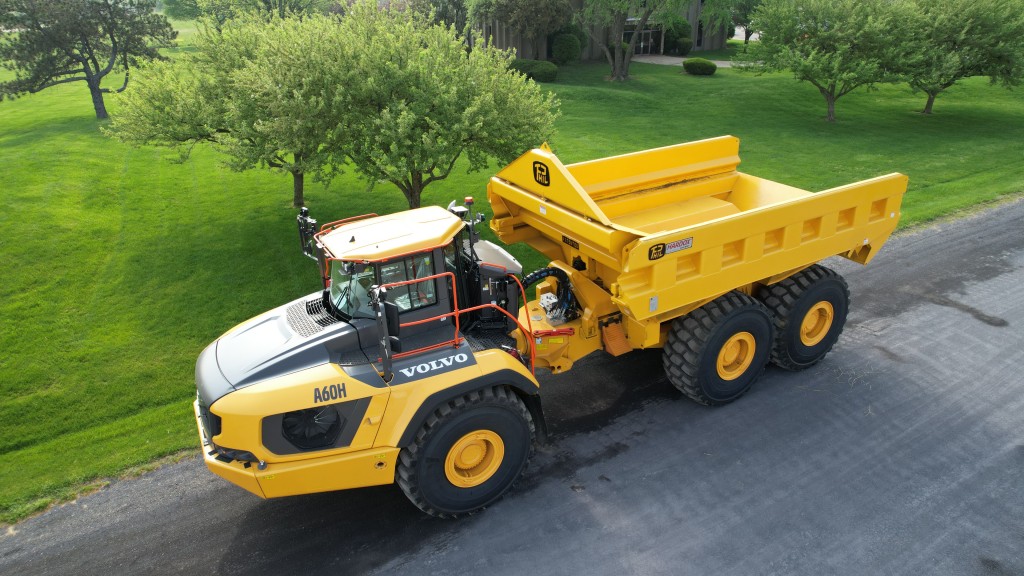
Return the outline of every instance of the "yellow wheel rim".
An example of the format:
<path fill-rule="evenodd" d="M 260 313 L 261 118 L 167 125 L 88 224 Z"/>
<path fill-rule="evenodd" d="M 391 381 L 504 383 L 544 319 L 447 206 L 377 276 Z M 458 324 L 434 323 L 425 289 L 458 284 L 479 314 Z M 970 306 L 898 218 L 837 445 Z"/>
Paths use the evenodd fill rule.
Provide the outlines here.
<path fill-rule="evenodd" d="M 820 301 L 812 306 L 802 320 L 800 331 L 800 339 L 803 344 L 808 347 L 816 345 L 822 341 L 828 333 L 832 325 L 834 317 L 834 310 L 832 304 L 826 301 Z"/>
<path fill-rule="evenodd" d="M 717 370 L 719 377 L 725 380 L 733 380 L 739 377 L 748 369 L 752 362 L 755 354 L 756 344 L 754 336 L 748 332 L 739 332 L 728 339 L 719 352 L 717 359 Z"/>
<path fill-rule="evenodd" d="M 455 486 L 465 488 L 475 487 L 482 484 L 492 477 L 500 466 L 504 456 L 504 444 L 499 435 L 492 431 L 486 430 L 478 430 L 465 435 L 459 439 L 450 449 L 445 460 L 445 471 L 447 479 Z"/>

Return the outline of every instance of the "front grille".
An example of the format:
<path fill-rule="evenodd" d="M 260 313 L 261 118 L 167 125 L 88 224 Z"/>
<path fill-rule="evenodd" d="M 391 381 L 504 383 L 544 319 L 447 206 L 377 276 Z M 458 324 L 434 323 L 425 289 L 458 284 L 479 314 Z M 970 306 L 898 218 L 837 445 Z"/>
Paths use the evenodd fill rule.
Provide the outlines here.
<path fill-rule="evenodd" d="M 325 328 L 340 321 L 332 316 L 326 309 L 321 298 L 312 300 L 296 302 L 286 310 L 287 321 L 290 328 L 303 337 L 314 336 Z"/>
<path fill-rule="evenodd" d="M 199 407 L 201 423 L 208 439 L 212 441 L 213 437 L 221 433 L 221 418 L 217 415 L 209 411 L 209 409 L 200 401 Z"/>

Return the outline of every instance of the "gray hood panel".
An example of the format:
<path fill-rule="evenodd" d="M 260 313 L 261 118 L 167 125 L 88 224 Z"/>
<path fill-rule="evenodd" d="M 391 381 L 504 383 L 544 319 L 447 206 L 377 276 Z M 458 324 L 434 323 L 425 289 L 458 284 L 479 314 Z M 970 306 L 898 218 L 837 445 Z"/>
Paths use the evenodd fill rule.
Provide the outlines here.
<path fill-rule="evenodd" d="M 306 301 L 320 298 L 320 292 L 281 306 L 265 314 L 243 323 L 223 336 L 210 347 L 215 347 L 216 363 L 220 372 L 234 390 L 266 379 L 280 376 L 329 362 L 364 363 L 369 361 L 360 351 L 359 333 L 360 324 L 373 322 L 357 320 L 352 323 L 340 321 L 326 326 L 320 331 L 310 336 L 301 335 L 290 327 L 287 316 L 288 309 L 296 304 L 304 305 Z M 201 368 L 197 364 L 197 377 Z"/>

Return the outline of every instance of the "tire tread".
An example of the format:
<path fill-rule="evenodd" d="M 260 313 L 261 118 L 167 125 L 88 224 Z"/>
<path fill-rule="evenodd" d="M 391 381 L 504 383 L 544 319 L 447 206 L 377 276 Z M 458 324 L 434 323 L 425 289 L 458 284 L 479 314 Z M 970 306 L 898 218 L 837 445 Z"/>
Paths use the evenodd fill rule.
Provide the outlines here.
<path fill-rule="evenodd" d="M 741 292 L 732 291 L 677 319 L 672 325 L 666 343 L 666 351 L 663 355 L 663 365 L 669 381 L 686 396 L 697 403 L 708 406 L 722 405 L 729 402 L 715 400 L 705 394 L 698 381 L 700 355 L 718 324 L 736 310 L 746 307 L 755 307 L 761 309 L 770 316 L 764 305 L 757 300 Z M 754 379 L 759 378 L 766 366 L 755 367 L 758 371 Z"/>
<path fill-rule="evenodd" d="M 482 510 L 484 507 L 464 513 L 452 513 L 439 510 L 426 501 L 419 489 L 416 467 L 420 453 L 431 432 L 449 419 L 483 404 L 495 404 L 504 406 L 513 410 L 526 422 L 529 430 L 530 444 L 525 463 L 517 478 L 498 500 L 513 489 L 528 467 L 535 450 L 534 442 L 536 430 L 532 416 L 521 399 L 507 387 L 499 386 L 472 391 L 462 396 L 439 405 L 430 415 L 417 433 L 413 442 L 400 452 L 396 473 L 396 482 L 410 501 L 425 513 L 438 518 L 451 519 L 467 516 Z"/>
<path fill-rule="evenodd" d="M 815 264 L 783 280 L 762 289 L 757 295 L 771 313 L 777 335 L 785 334 L 789 326 L 791 311 L 804 293 L 813 286 L 827 279 L 833 279 L 839 282 L 845 295 L 848 310 L 849 308 L 850 294 L 848 285 L 842 276 L 829 268 Z M 784 338 L 776 338 L 771 351 L 771 362 L 781 368 L 792 371 L 800 370 L 812 366 L 821 360 L 834 346 L 844 327 L 840 324 L 835 340 L 819 357 L 809 363 L 801 364 L 794 361 L 789 355 Z"/>

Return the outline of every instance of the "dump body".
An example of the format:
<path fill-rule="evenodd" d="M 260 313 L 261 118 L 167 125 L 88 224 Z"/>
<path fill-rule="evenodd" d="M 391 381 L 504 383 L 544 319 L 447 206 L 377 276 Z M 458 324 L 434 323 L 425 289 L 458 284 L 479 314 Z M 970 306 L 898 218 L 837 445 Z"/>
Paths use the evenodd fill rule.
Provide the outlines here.
<path fill-rule="evenodd" d="M 571 274 L 574 288 L 593 308 L 578 321 L 582 338 L 596 338 L 602 317 L 620 313 L 629 349 L 661 346 L 664 340 L 664 324 L 731 290 L 751 291 L 757 284 L 770 285 L 826 257 L 840 255 L 863 264 L 871 260 L 896 227 L 908 177 L 895 173 L 815 193 L 739 172 L 739 139 L 726 136 L 564 166 L 549 149 L 535 149 L 525 154 L 489 180 L 488 195 L 494 214 L 490 227 L 505 243 L 526 242 Z M 579 349 L 596 349 L 593 342 Z M 579 355 L 567 352 L 568 362 Z"/>

